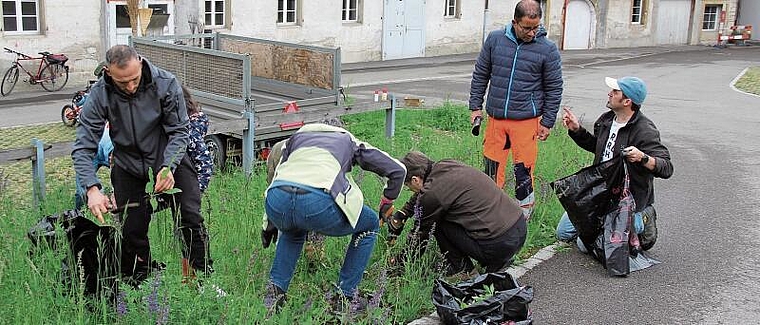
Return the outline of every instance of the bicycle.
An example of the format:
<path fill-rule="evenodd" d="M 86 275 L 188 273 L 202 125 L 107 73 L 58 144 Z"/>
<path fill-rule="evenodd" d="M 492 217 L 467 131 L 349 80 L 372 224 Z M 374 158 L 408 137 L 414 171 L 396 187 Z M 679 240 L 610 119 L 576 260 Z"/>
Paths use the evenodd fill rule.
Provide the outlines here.
<path fill-rule="evenodd" d="M 8 95 L 14 89 L 19 77 L 19 70 L 23 70 L 29 77 L 28 82 L 33 85 L 39 84 L 46 90 L 50 92 L 61 90 L 66 85 L 69 75 L 69 67 L 64 64 L 69 60 L 67 56 L 63 54 L 53 54 L 49 52 L 38 52 L 42 57 L 32 57 L 23 53 L 4 47 L 4 51 L 17 55 L 11 66 L 4 74 L 0 88 L 0 94 L 4 96 Z M 34 60 L 41 60 L 35 75 L 28 71 L 19 61 L 32 61 Z"/>
<path fill-rule="evenodd" d="M 101 62 L 96 68 L 93 74 L 98 78 L 93 80 L 89 80 L 87 86 L 84 90 L 80 90 L 75 93 L 70 104 L 64 105 L 61 111 L 61 117 L 62 121 L 65 126 L 73 127 L 79 123 L 79 116 L 85 102 L 87 101 L 91 87 L 103 76 L 104 72 L 105 62 Z"/>

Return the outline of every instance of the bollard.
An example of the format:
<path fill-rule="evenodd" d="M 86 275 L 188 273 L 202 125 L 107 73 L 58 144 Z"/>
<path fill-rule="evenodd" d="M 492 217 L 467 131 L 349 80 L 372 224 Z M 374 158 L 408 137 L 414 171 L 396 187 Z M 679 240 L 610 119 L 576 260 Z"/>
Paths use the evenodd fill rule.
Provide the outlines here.
<path fill-rule="evenodd" d="M 248 122 L 247 128 L 243 132 L 243 141 L 242 145 L 243 153 L 243 168 L 246 175 L 249 178 L 252 174 L 252 170 L 254 155 L 254 142 L 255 126 L 253 100 L 249 98 L 246 101 L 245 111 L 243 112 L 243 116 Z"/>
<path fill-rule="evenodd" d="M 390 108 L 386 108 L 386 119 L 385 124 L 386 128 L 385 130 L 386 138 L 392 138 L 395 133 L 395 121 L 396 101 L 396 96 L 391 93 L 389 97 L 390 101 Z"/>
<path fill-rule="evenodd" d="M 43 142 L 35 138 L 32 138 L 31 143 L 34 153 L 31 155 L 32 169 L 32 173 L 34 205 L 38 210 L 45 198 L 45 180 L 44 151 Z"/>

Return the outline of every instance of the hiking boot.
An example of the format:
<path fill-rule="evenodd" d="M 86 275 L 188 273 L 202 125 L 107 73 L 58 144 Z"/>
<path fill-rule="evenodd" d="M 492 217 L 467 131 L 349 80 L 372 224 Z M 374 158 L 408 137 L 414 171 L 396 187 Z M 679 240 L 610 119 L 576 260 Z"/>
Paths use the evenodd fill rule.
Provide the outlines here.
<path fill-rule="evenodd" d="M 273 283 L 269 282 L 266 288 L 266 293 L 264 299 L 264 304 L 267 309 L 267 317 L 270 317 L 275 314 L 280 312 L 286 301 L 286 292 L 281 289 Z"/>

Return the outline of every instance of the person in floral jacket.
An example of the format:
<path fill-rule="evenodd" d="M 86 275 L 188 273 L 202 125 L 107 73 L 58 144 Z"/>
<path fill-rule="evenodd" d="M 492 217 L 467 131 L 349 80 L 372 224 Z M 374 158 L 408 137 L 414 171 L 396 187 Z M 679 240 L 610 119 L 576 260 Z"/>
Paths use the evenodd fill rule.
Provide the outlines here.
<path fill-rule="evenodd" d="M 202 111 L 199 103 L 193 99 L 188 89 L 183 85 L 182 87 L 189 118 L 189 128 L 190 140 L 186 152 L 191 159 L 196 170 L 201 193 L 202 195 L 208 187 L 213 171 L 213 161 L 205 142 L 204 137 L 208 131 L 209 119 L 207 115 Z"/>

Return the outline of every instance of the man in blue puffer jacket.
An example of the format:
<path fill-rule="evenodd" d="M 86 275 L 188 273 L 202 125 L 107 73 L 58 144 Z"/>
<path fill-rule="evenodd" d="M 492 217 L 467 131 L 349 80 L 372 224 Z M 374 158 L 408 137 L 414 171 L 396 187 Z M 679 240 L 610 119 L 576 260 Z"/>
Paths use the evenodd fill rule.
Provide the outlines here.
<path fill-rule="evenodd" d="M 537 140 L 546 140 L 555 122 L 561 99 L 563 86 L 560 54 L 555 44 L 546 38 L 546 33 L 541 25 L 542 11 L 538 2 L 531 0 L 522 0 L 516 6 L 513 20 L 505 28 L 491 32 L 484 43 L 473 72 L 469 103 L 472 122 L 481 117 L 485 92 L 489 89 L 486 111 L 490 119 L 487 124 L 484 139 L 485 172 L 502 188 L 505 182 L 505 168 L 510 148 L 512 150 L 516 183 L 516 196 L 528 219 L 535 200 L 533 190 L 533 170 L 538 154 Z"/>

